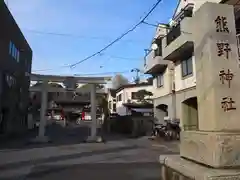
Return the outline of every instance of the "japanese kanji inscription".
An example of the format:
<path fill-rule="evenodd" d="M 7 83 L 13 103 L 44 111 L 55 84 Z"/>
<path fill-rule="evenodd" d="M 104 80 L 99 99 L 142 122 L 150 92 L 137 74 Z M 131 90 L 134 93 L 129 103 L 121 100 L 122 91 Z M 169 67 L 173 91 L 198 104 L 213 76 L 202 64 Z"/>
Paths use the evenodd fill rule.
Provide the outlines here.
<path fill-rule="evenodd" d="M 228 22 L 227 23 L 227 18 L 223 16 L 217 16 L 216 20 L 215 18 L 216 28 L 216 32 L 220 32 L 229 33 Z"/>
<path fill-rule="evenodd" d="M 221 101 L 222 107 L 224 111 L 225 112 L 233 110 L 236 110 L 236 107 L 234 107 L 235 101 L 233 101 L 231 97 L 226 97 L 222 98 L 222 103 Z"/>
<path fill-rule="evenodd" d="M 218 42 L 216 43 L 217 49 L 217 53 L 218 57 L 224 57 L 229 60 L 229 56 L 231 52 L 231 47 L 229 43 L 227 42 Z M 216 32 L 221 33 L 229 33 L 229 31 L 227 19 L 225 16 L 217 16 L 216 20 L 215 18 L 216 28 Z M 219 73 L 220 81 L 224 86 L 225 82 L 228 86 L 228 88 L 231 88 L 231 82 L 233 79 L 234 75 L 229 68 L 226 72 L 224 69 L 222 71 L 221 69 Z M 232 99 L 233 98 L 228 96 L 223 98 L 222 97 L 221 106 L 225 113 L 226 112 L 233 110 L 236 110 L 236 107 L 234 107 L 235 101 Z"/>
<path fill-rule="evenodd" d="M 221 70 L 219 73 L 220 80 L 222 84 L 226 84 L 224 83 L 227 82 L 229 89 L 231 86 L 231 81 L 232 81 L 234 76 L 233 73 L 232 74 L 229 68 L 226 73 L 225 70 Z"/>
<path fill-rule="evenodd" d="M 218 52 L 218 56 L 225 56 L 227 60 L 228 58 L 229 60 L 229 53 L 231 52 L 231 48 L 229 44 L 230 43 L 226 43 L 222 42 L 220 43 L 215 43 L 217 44 Z"/>

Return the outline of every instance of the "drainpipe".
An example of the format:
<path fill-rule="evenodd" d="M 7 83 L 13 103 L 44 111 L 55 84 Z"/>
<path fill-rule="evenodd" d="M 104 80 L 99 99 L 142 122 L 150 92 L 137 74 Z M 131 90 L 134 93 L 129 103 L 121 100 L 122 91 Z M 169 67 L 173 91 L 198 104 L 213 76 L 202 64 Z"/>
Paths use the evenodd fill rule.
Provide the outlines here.
<path fill-rule="evenodd" d="M 172 100 L 171 104 L 172 112 L 171 117 L 172 115 L 171 119 L 174 120 L 176 119 L 176 100 L 175 85 L 175 73 L 174 68 L 175 64 L 172 62 L 171 61 L 169 65 L 170 73 L 170 83 L 171 81 L 170 86 Z"/>

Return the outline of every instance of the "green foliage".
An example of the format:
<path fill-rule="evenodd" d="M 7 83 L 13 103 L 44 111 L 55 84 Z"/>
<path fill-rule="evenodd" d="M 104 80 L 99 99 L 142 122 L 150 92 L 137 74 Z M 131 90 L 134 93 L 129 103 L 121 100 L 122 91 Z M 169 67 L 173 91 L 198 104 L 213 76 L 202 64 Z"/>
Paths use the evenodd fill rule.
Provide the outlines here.
<path fill-rule="evenodd" d="M 108 116 L 109 112 L 108 106 L 108 102 L 106 96 L 104 95 L 99 95 L 101 94 L 97 95 L 97 101 L 99 105 L 99 107 L 100 107 L 102 112 L 105 116 L 106 118 Z"/>
<path fill-rule="evenodd" d="M 91 90 L 91 84 L 85 84 L 81 86 L 77 89 L 83 92 L 90 92 Z M 105 88 L 104 87 L 104 85 L 100 84 L 96 84 L 96 88 L 97 90 Z"/>
<path fill-rule="evenodd" d="M 136 92 L 136 96 L 139 102 L 145 103 L 149 103 L 148 102 L 146 98 L 147 97 L 153 96 L 153 93 L 145 90 L 138 90 L 140 91 Z"/>

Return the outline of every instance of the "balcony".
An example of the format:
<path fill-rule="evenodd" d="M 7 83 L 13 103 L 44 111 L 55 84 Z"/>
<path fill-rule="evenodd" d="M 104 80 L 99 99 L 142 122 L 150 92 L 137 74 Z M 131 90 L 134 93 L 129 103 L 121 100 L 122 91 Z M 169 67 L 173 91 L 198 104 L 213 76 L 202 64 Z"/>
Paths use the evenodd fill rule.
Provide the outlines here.
<path fill-rule="evenodd" d="M 180 19 L 175 26 L 171 28 L 167 35 L 163 40 L 166 44 L 165 43 L 165 47 L 163 47 L 163 59 L 166 60 L 170 60 L 174 61 L 182 58 L 193 52 L 193 41 L 191 31 L 191 22 L 192 18 L 191 17 L 191 13 L 188 12 L 190 11 L 183 11 L 183 13 L 180 13 L 179 17 Z"/>
<path fill-rule="evenodd" d="M 153 50 L 149 52 L 145 58 L 144 72 L 146 74 L 158 74 L 164 71 L 166 68 L 168 64 L 168 62 L 163 60 L 162 56 L 158 55 L 156 57 L 156 54 L 154 50 Z"/>

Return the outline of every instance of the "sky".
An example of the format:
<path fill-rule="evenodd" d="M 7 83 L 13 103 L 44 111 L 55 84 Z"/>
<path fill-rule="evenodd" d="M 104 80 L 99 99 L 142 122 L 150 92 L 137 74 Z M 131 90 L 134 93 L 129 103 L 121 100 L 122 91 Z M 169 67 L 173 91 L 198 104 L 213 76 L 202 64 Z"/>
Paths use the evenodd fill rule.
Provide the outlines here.
<path fill-rule="evenodd" d="M 149 49 L 156 28 L 148 25 L 142 24 L 136 29 L 121 40 L 102 53 L 78 65 L 74 69 L 60 67 L 75 63 L 98 51 L 116 38 L 135 25 L 151 8 L 155 4 L 157 0 L 5 0 L 9 8 L 31 47 L 33 51 L 33 57 L 32 72 L 43 74 L 70 75 L 108 76 L 113 74 L 107 72 L 122 72 L 130 81 L 135 74 L 130 72 L 133 68 L 143 69 L 145 49 Z M 164 23 L 168 23 L 179 0 L 163 0 L 154 11 L 145 21 L 152 24 Z M 55 34 L 64 34 L 62 35 L 53 35 Z"/>

